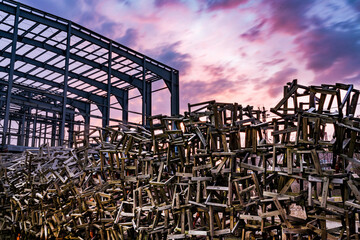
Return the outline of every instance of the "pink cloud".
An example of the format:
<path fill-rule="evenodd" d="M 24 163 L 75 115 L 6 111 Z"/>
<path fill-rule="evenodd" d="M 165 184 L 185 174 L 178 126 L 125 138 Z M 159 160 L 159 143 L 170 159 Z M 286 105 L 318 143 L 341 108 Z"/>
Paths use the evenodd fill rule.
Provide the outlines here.
<path fill-rule="evenodd" d="M 260 89 L 265 88 L 265 89 L 267 93 L 270 98 L 274 98 L 279 96 L 279 94 L 283 92 L 283 87 L 286 83 L 291 81 L 296 78 L 296 75 L 298 71 L 294 68 L 289 67 L 275 73 L 275 74 L 265 81 L 256 86 L 255 89 Z"/>

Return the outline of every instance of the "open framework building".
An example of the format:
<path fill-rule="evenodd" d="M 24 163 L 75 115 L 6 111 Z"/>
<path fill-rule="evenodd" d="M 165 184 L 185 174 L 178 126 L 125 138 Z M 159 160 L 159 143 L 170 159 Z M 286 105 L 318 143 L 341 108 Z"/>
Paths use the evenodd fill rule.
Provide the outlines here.
<path fill-rule="evenodd" d="M 175 115 L 179 113 L 179 76 L 178 71 L 116 42 L 70 21 L 30 7 L 10 0 L 0 0 L 0 116 L 1 146 L 11 150 L 21 150 L 25 147 L 37 147 L 46 142 L 53 146 L 65 144 L 71 145 L 74 130 L 89 132 L 89 126 L 99 124 L 104 126 L 122 121 L 129 122 L 129 114 L 141 116 L 142 124 L 146 125 L 147 117 L 152 115 L 152 96 L 155 91 L 170 91 L 170 114 Z M 141 112 L 130 109 L 131 101 L 142 105 Z"/>

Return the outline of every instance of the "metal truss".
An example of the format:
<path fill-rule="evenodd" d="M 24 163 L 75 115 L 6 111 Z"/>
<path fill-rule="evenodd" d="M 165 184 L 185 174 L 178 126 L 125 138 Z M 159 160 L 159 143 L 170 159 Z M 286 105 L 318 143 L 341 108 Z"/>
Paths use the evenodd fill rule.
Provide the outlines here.
<path fill-rule="evenodd" d="M 146 125 L 148 117 L 152 115 L 152 94 L 157 91 L 169 91 L 171 115 L 179 115 L 179 74 L 177 70 L 170 67 L 68 20 L 50 14 L 10 0 L 0 0 L 0 116 L 2 147 L 13 148 L 21 150 L 25 147 L 37 147 L 44 143 L 49 143 L 53 146 L 67 144 L 72 145 L 74 131 L 82 131 L 88 134 L 90 125 L 99 125 L 106 126 L 112 123 L 129 122 L 129 113 L 141 115 L 141 124 Z M 136 101 L 141 99 L 136 104 L 142 104 L 141 112 L 129 110 L 130 101 Z M 154 83 L 159 81 L 161 87 L 154 88 Z"/>

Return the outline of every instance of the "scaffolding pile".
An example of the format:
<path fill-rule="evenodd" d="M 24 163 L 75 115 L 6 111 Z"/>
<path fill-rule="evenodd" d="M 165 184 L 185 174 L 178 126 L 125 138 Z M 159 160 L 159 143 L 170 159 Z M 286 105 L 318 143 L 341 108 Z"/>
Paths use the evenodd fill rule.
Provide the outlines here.
<path fill-rule="evenodd" d="M 1 235 L 48 239 L 52 238 L 97 239 L 229 239 L 233 237 L 244 239 L 346 239 L 359 239 L 359 229 L 358 222 L 360 206 L 359 178 L 357 171 L 360 165 L 359 157 L 360 119 L 355 117 L 359 93 L 353 86 L 344 84 L 313 86 L 301 86 L 295 80 L 284 87 L 284 98 L 270 111 L 276 116 L 268 121 L 265 109 L 256 109 L 252 107 L 211 101 L 197 104 L 189 104 L 184 116 L 151 116 L 149 130 L 142 127 L 129 125 L 111 126 L 94 130 L 89 137 L 99 145 L 91 147 L 87 138 L 76 138 L 75 149 L 42 147 L 38 150 L 27 151 L 22 155 L 2 162 L 0 170 L 0 227 Z M 333 131 L 332 137 L 328 135 L 331 127 Z"/>

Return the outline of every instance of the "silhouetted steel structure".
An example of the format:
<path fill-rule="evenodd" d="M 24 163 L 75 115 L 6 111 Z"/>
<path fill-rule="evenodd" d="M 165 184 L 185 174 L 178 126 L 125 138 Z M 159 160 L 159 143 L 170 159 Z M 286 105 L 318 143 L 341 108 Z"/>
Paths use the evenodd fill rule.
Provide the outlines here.
<path fill-rule="evenodd" d="M 68 20 L 50 14 L 10 0 L 0 0 L 0 117 L 2 146 L 12 147 L 17 146 L 29 146 L 36 147 L 45 142 L 49 142 L 53 146 L 67 143 L 71 146 L 74 129 L 88 132 L 91 120 L 101 119 L 103 126 L 121 121 L 128 122 L 128 112 L 142 115 L 142 124 L 146 124 L 147 119 L 152 113 L 152 93 L 159 90 L 170 91 L 170 96 L 171 115 L 179 114 L 179 76 L 178 71 L 144 55 L 111 40 Z M 129 101 L 141 96 L 142 102 L 142 113 L 129 111 Z M 120 120 L 111 116 L 111 111 L 122 111 L 122 119 Z M 163 87 L 153 89 L 153 82 L 163 80 Z M 131 91 L 136 92 L 137 96 L 128 96 Z M 23 147 L 15 147 L 21 151 Z"/>

